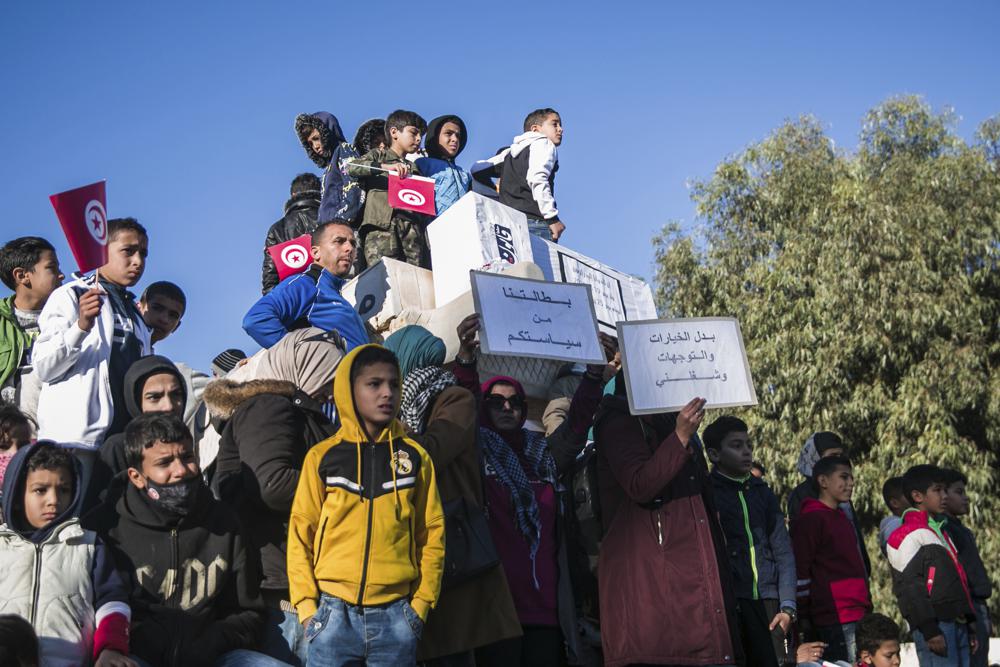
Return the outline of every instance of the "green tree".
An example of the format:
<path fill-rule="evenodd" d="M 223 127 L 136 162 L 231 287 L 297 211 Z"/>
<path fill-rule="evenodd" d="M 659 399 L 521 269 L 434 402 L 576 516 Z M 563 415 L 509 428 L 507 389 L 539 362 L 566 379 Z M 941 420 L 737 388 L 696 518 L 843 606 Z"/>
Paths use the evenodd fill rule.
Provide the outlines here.
<path fill-rule="evenodd" d="M 656 240 L 657 299 L 662 313 L 677 317 L 734 316 L 740 320 L 761 405 L 740 412 L 752 427 L 760 458 L 777 493 L 784 495 L 802 479 L 795 467 L 802 444 L 814 430 L 835 430 L 845 438 L 856 466 L 855 504 L 861 516 L 873 565 L 873 590 L 877 610 L 895 610 L 887 564 L 877 549 L 875 527 L 886 511 L 880 493 L 883 480 L 917 463 L 929 462 L 962 470 L 969 476 L 973 515 L 966 521 L 976 532 L 987 568 L 1000 585 L 1000 474 L 996 468 L 1000 451 L 1000 270 L 1000 116 L 984 122 L 971 145 L 957 136 L 952 112 L 935 113 L 918 97 L 890 98 L 866 114 L 856 151 L 837 150 L 816 119 L 807 116 L 779 127 L 770 136 L 720 164 L 713 175 L 692 188 L 700 222 L 690 234 L 671 223 Z"/>

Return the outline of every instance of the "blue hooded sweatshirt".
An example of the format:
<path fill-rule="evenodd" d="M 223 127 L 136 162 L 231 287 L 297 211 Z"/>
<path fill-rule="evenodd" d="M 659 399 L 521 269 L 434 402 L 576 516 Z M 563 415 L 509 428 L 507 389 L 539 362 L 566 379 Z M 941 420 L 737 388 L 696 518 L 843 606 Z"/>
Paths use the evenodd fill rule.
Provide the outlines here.
<path fill-rule="evenodd" d="M 454 115 L 446 115 L 435 118 L 429 123 L 424 146 L 428 156 L 416 159 L 417 168 L 422 175 L 433 178 L 435 182 L 435 196 L 436 214 L 440 215 L 471 189 L 472 179 L 470 173 L 456 164 L 455 159 L 447 157 L 440 144 L 440 132 L 445 123 L 452 122 L 460 127 L 459 149 L 455 157 L 462 152 L 468 140 L 466 127 L 462 119 Z"/>
<path fill-rule="evenodd" d="M 348 221 L 354 226 L 362 209 L 364 199 L 363 192 L 357 181 L 349 176 L 344 165 L 345 161 L 359 156 L 353 147 L 347 142 L 336 117 L 327 112 L 317 112 L 312 114 L 300 114 L 295 121 L 295 131 L 309 158 L 318 166 L 325 169 L 322 181 L 321 203 L 318 213 L 318 223 L 324 223 L 335 219 Z M 313 129 L 319 130 L 325 150 L 325 154 L 316 153 L 308 139 Z"/>

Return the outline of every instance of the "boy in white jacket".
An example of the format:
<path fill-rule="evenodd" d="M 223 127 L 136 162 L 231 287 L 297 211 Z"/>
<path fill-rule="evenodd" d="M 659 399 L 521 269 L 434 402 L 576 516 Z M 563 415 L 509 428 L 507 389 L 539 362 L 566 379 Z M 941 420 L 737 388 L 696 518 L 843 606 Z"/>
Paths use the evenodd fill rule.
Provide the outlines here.
<path fill-rule="evenodd" d="M 38 409 L 39 438 L 52 440 L 85 450 L 96 451 L 106 436 L 122 431 L 129 418 L 124 401 L 124 376 L 131 363 L 151 352 L 150 334 L 128 289 L 142 278 L 148 249 L 148 237 L 145 229 L 133 218 L 108 220 L 108 261 L 97 272 L 99 279 L 77 279 L 57 289 L 49 298 L 39 318 L 40 333 L 33 352 L 36 371 L 42 383 Z M 88 457 L 81 457 L 85 467 L 85 480 L 89 479 Z"/>

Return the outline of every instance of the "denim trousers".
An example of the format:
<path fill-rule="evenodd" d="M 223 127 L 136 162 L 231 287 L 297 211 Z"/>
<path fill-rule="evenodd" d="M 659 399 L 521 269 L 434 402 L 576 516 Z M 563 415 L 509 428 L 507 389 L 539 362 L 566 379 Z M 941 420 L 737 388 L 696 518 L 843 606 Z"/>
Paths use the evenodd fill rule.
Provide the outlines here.
<path fill-rule="evenodd" d="M 819 626 L 815 628 L 820 640 L 828 645 L 824 651 L 823 658 L 829 662 L 842 661 L 853 664 L 857 658 L 855 635 L 857 622 L 828 626 Z"/>
<path fill-rule="evenodd" d="M 988 663 L 989 644 L 989 640 L 992 635 L 993 629 L 987 606 L 984 600 L 974 599 L 974 607 L 976 614 L 976 630 L 979 649 L 976 653 L 971 655 L 970 661 L 971 667 L 987 667 Z"/>
<path fill-rule="evenodd" d="M 267 655 L 294 667 L 303 667 L 306 663 L 306 654 L 307 646 L 304 640 L 304 629 L 299 620 L 298 615 L 294 612 L 284 611 L 278 608 L 268 608 L 264 633 L 261 643 L 261 651 Z"/>
<path fill-rule="evenodd" d="M 286 663 L 280 661 L 255 651 L 238 649 L 226 653 L 222 655 L 213 663 L 214 667 L 285 667 Z M 129 657 L 140 667 L 155 667 L 134 655 Z"/>
<path fill-rule="evenodd" d="M 415 665 L 417 644 L 423 629 L 423 622 L 413 609 L 408 600 L 404 598 L 388 604 L 376 606 L 357 606 L 324 594 L 321 598 L 317 611 L 305 626 L 305 640 L 307 644 L 307 664 L 311 667 L 402 667 Z"/>
<path fill-rule="evenodd" d="M 537 236 L 551 242 L 552 240 L 552 234 L 548 223 L 543 220 L 539 220 L 528 217 L 527 222 L 528 230 L 530 234 Z"/>
<path fill-rule="evenodd" d="M 947 656 L 939 656 L 931 651 L 923 634 L 918 629 L 913 629 L 912 633 L 919 661 L 920 667 L 970 667 L 970 649 L 967 626 L 963 623 L 938 621 L 938 625 L 944 635 L 947 651 Z"/>

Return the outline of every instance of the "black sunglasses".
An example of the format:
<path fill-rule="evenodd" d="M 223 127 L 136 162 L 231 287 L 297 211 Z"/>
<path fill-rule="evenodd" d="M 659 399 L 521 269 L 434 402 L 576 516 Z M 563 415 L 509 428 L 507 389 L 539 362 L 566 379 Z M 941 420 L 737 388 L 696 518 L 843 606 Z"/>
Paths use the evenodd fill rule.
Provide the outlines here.
<path fill-rule="evenodd" d="M 525 399 L 519 395 L 515 395 L 510 397 L 506 397 L 499 394 L 489 394 L 483 399 L 488 407 L 499 410 L 503 409 L 505 404 L 509 404 L 512 410 L 524 409 L 525 405 Z"/>

